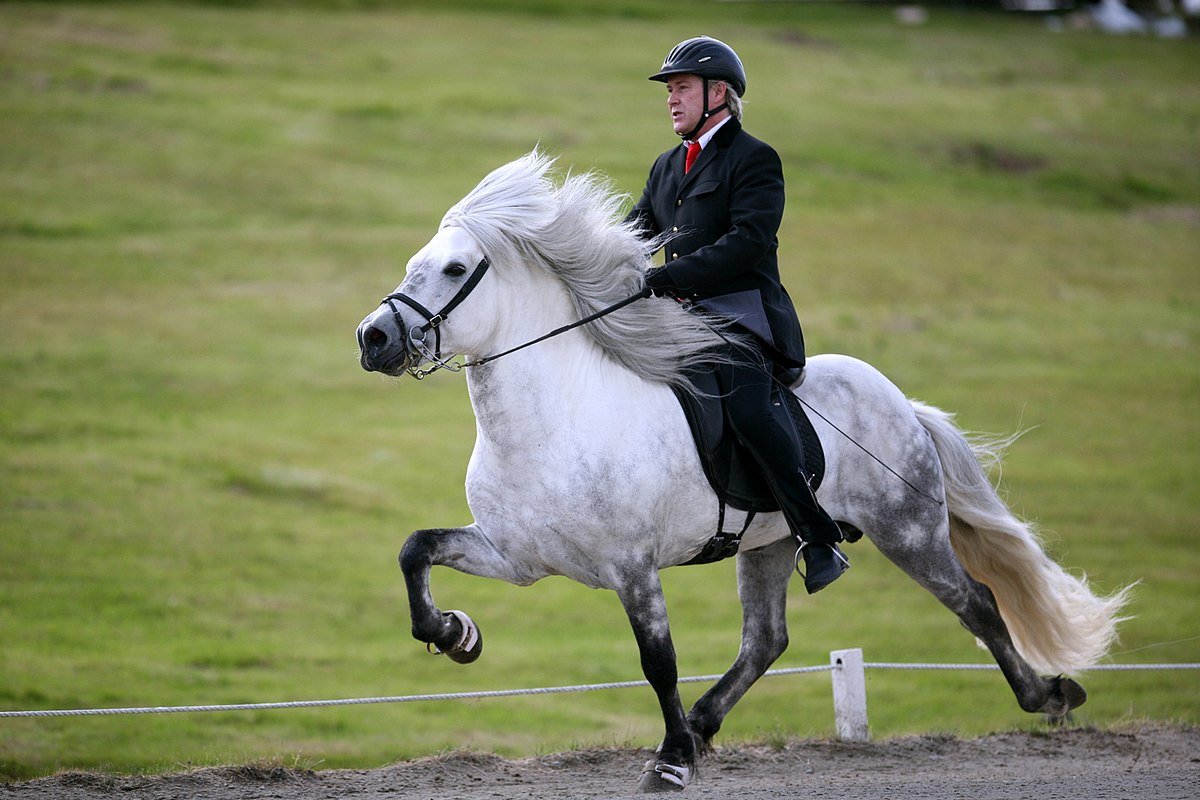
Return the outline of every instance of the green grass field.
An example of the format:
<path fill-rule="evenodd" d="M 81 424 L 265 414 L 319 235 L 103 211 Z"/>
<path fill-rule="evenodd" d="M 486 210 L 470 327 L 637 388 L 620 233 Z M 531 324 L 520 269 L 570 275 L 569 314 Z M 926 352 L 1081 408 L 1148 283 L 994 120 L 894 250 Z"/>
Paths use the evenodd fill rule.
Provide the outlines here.
<path fill-rule="evenodd" d="M 1009 453 L 1003 478 L 1012 507 L 1039 524 L 1054 555 L 1106 592 L 1142 580 L 1114 663 L 1200 662 L 1200 422 L 1200 53 L 1194 42 L 1049 32 L 1035 19 L 934 6 L 926 26 L 898 26 L 888 6 L 728 3 L 687 6 L 662 0 L 529 2 L 227 5 L 0 3 L 0 709 L 257 702 L 547 686 L 640 678 L 635 647 L 616 598 L 554 578 L 524 590 L 439 569 L 433 585 L 443 605 L 469 610 L 488 636 L 483 660 L 465 668 L 429 656 L 411 639 L 396 554 L 410 530 L 469 521 L 461 485 L 475 429 L 461 378 L 392 382 L 359 370 L 353 329 L 401 276 L 446 209 L 489 170 L 542 144 L 566 168 L 603 170 L 623 192 L 638 192 L 654 155 L 672 145 L 660 88 L 644 80 L 678 39 L 704 31 L 733 43 L 750 71 L 745 125 L 782 153 L 790 202 L 781 236 L 783 266 L 813 352 L 848 352 L 877 365 L 911 395 L 957 412 L 965 428 L 995 432 L 1030 429 Z M 653 744 L 662 725 L 649 689 L 534 698 L 227 714 L 0 721 L 0 779 L 22 778 L 68 767 L 138 771 L 267 758 L 309 766 L 371 766 L 460 746 L 519 755 L 601 743 Z M 793 592 L 792 645 L 779 666 L 827 664 L 830 649 L 862 647 L 868 661 L 988 661 L 950 613 L 863 543 L 844 582 L 812 598 Z M 868 672 L 872 733 L 980 733 L 1033 726 L 997 673 Z M 729 562 L 665 575 L 682 675 L 720 672 L 736 654 L 740 616 Z M 1140 719 L 1200 721 L 1200 676 L 1178 671 L 1084 674 L 1091 697 L 1074 721 L 1103 727 Z M 763 680 L 726 722 L 721 742 L 832 735 L 829 678 L 821 675 Z"/>

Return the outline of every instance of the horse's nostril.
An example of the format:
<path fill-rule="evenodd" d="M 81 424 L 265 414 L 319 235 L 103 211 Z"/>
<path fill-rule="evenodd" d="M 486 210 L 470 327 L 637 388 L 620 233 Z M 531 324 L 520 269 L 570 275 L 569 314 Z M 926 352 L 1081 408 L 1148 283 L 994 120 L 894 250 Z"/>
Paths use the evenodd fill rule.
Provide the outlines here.
<path fill-rule="evenodd" d="M 365 344 L 369 347 L 375 349 L 381 348 L 387 344 L 388 338 L 384 332 L 374 327 L 369 327 L 364 333 L 363 339 Z"/>

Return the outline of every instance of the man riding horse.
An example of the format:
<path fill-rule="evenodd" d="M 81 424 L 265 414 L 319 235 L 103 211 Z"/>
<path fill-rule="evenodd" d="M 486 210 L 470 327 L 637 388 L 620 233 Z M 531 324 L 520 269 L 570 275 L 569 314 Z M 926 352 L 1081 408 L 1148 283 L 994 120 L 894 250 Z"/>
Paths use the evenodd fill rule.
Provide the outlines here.
<path fill-rule="evenodd" d="M 664 265 L 647 273 L 647 285 L 657 296 L 669 295 L 731 322 L 742 337 L 726 346 L 717 372 L 721 391 L 728 399 L 726 413 L 734 433 L 759 467 L 805 557 L 805 587 L 811 595 L 838 578 L 850 565 L 836 544 L 842 540 L 841 530 L 817 502 L 803 466 L 803 447 L 786 411 L 771 400 L 774 386 L 794 382 L 805 363 L 803 337 L 795 308 L 781 282 L 777 259 L 777 234 L 783 214 L 785 195 L 781 160 L 773 148 L 741 129 L 742 99 L 746 90 L 746 75 L 738 55 L 724 42 L 705 36 L 688 39 L 673 48 L 651 80 L 665 82 L 673 130 L 685 143 L 661 154 L 652 166 L 644 191 L 628 216 L 647 237 L 665 236 Z"/>

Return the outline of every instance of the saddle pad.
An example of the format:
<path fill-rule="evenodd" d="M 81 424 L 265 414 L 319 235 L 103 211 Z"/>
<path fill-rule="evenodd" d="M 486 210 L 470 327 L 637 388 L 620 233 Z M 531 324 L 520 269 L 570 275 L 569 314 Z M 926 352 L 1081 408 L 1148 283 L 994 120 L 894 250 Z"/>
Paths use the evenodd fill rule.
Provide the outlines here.
<path fill-rule="evenodd" d="M 721 396 L 715 370 L 711 365 L 701 365 L 691 369 L 689 376 L 698 391 L 692 393 L 677 387 L 675 392 L 691 429 L 704 472 L 713 490 L 723 502 L 736 509 L 764 513 L 781 509 L 754 459 L 737 440 L 727 419 L 725 408 L 727 398 Z M 819 439 L 798 398 L 788 387 L 776 382 L 772 391 L 772 407 L 782 427 L 794 431 L 802 444 L 803 460 L 801 467 L 810 480 L 814 492 L 819 487 L 825 471 L 824 453 Z"/>

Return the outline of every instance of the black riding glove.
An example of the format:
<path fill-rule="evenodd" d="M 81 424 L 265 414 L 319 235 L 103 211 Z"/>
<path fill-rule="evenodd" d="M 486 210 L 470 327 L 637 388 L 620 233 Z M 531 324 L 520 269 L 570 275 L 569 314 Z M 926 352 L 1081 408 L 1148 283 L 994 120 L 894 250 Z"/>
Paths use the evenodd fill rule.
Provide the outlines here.
<path fill-rule="evenodd" d="M 647 287 L 653 295 L 658 297 L 667 296 L 674 296 L 676 293 L 676 287 L 670 276 L 665 268 L 658 268 L 647 271 L 645 282 Z"/>

